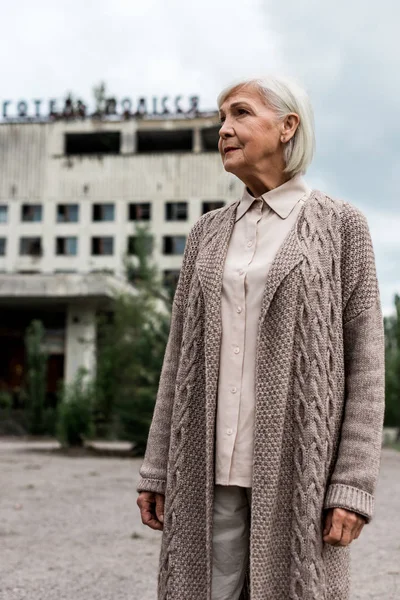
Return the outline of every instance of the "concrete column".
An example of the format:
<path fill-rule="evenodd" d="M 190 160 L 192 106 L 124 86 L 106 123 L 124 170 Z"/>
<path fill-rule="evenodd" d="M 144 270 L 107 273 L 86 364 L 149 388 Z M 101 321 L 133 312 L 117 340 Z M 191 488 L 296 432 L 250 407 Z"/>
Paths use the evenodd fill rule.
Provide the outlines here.
<path fill-rule="evenodd" d="M 66 339 L 65 358 L 65 382 L 70 383 L 74 378 L 79 368 L 83 367 L 87 369 L 89 373 L 89 377 L 93 376 L 95 372 L 96 342 L 96 312 L 94 307 L 82 306 L 78 304 L 70 304 L 67 310 Z"/>
<path fill-rule="evenodd" d="M 202 147 L 201 130 L 198 128 L 194 128 L 193 133 L 193 151 L 194 153 L 198 153 L 202 152 L 203 148 Z"/>

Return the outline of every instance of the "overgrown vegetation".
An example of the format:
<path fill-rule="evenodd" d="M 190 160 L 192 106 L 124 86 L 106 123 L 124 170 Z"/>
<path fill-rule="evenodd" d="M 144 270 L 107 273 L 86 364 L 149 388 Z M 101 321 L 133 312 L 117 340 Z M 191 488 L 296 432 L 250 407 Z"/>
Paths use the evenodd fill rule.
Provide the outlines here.
<path fill-rule="evenodd" d="M 95 437 L 99 438 L 127 440 L 132 443 L 133 453 L 141 455 L 144 451 L 155 402 L 165 349 L 168 338 L 173 289 L 163 288 L 158 269 L 147 260 L 150 237 L 146 226 L 137 227 L 136 257 L 132 260 L 125 259 L 126 278 L 132 285 L 132 293 L 124 293 L 115 297 L 112 311 L 99 317 L 98 324 L 97 364 L 95 375 L 92 380 L 84 369 L 79 370 L 73 382 L 60 388 L 56 416 L 45 407 L 45 387 L 47 363 L 47 355 L 43 348 L 44 326 L 38 321 L 33 321 L 27 330 L 25 339 L 27 363 L 26 389 L 20 389 L 24 400 L 23 419 L 19 414 L 18 429 L 22 431 L 26 423 L 26 431 L 33 434 L 54 434 L 63 446 L 81 446 Z M 385 337 L 386 383 L 386 395 L 385 426 L 400 429 L 400 295 L 394 297 L 395 313 L 384 319 Z M 0 418 L 5 422 L 12 423 L 12 398 L 6 390 L 0 393 Z"/>
<path fill-rule="evenodd" d="M 57 411 L 56 437 L 63 447 L 78 447 L 83 446 L 85 441 L 94 436 L 93 415 L 94 389 L 94 383 L 88 379 L 86 370 L 82 368 L 78 370 L 73 383 L 62 385 L 59 394 L 59 401 Z"/>

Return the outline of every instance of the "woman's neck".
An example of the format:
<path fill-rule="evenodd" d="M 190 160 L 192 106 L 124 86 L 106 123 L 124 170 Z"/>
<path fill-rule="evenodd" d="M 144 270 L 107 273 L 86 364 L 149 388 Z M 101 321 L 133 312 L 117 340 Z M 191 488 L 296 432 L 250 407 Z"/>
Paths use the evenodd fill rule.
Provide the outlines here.
<path fill-rule="evenodd" d="M 243 182 L 247 187 L 251 194 L 256 198 L 274 189 L 287 182 L 291 178 L 286 174 L 282 172 L 278 174 L 264 174 L 260 177 L 254 176 L 250 176 L 247 178 L 241 178 Z"/>

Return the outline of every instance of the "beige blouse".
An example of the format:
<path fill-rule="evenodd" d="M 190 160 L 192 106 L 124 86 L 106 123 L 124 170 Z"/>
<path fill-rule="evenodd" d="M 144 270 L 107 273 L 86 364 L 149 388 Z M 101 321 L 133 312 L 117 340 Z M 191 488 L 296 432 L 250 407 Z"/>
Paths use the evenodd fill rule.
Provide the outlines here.
<path fill-rule="evenodd" d="M 268 271 L 279 248 L 295 222 L 301 208 L 311 191 L 300 174 L 285 183 L 255 199 L 245 186 L 230 239 L 224 268 L 221 306 L 222 330 L 216 428 L 215 484 L 251 487 L 252 483 L 256 346 L 257 329 L 262 297 Z"/>

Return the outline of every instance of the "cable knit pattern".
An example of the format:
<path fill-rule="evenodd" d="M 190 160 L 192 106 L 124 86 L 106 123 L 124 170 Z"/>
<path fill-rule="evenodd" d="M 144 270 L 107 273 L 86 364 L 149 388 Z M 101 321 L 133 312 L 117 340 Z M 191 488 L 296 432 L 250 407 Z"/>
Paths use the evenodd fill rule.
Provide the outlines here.
<path fill-rule="evenodd" d="M 240 600 L 348 600 L 350 592 L 350 547 L 326 545 L 322 540 L 323 510 L 337 505 L 364 515 L 369 523 L 373 517 L 375 488 L 379 470 L 384 407 L 384 357 L 383 326 L 373 250 L 366 218 L 356 207 L 314 190 L 302 209 L 296 223 L 281 246 L 268 273 L 258 324 L 256 371 L 256 399 L 250 565 Z M 214 479 L 215 425 L 221 329 L 220 309 L 223 269 L 238 202 L 203 215 L 190 230 L 173 305 L 171 326 L 147 448 L 137 489 L 164 492 L 166 499 L 159 572 L 158 600 L 211 600 L 212 547 L 212 518 Z"/>

